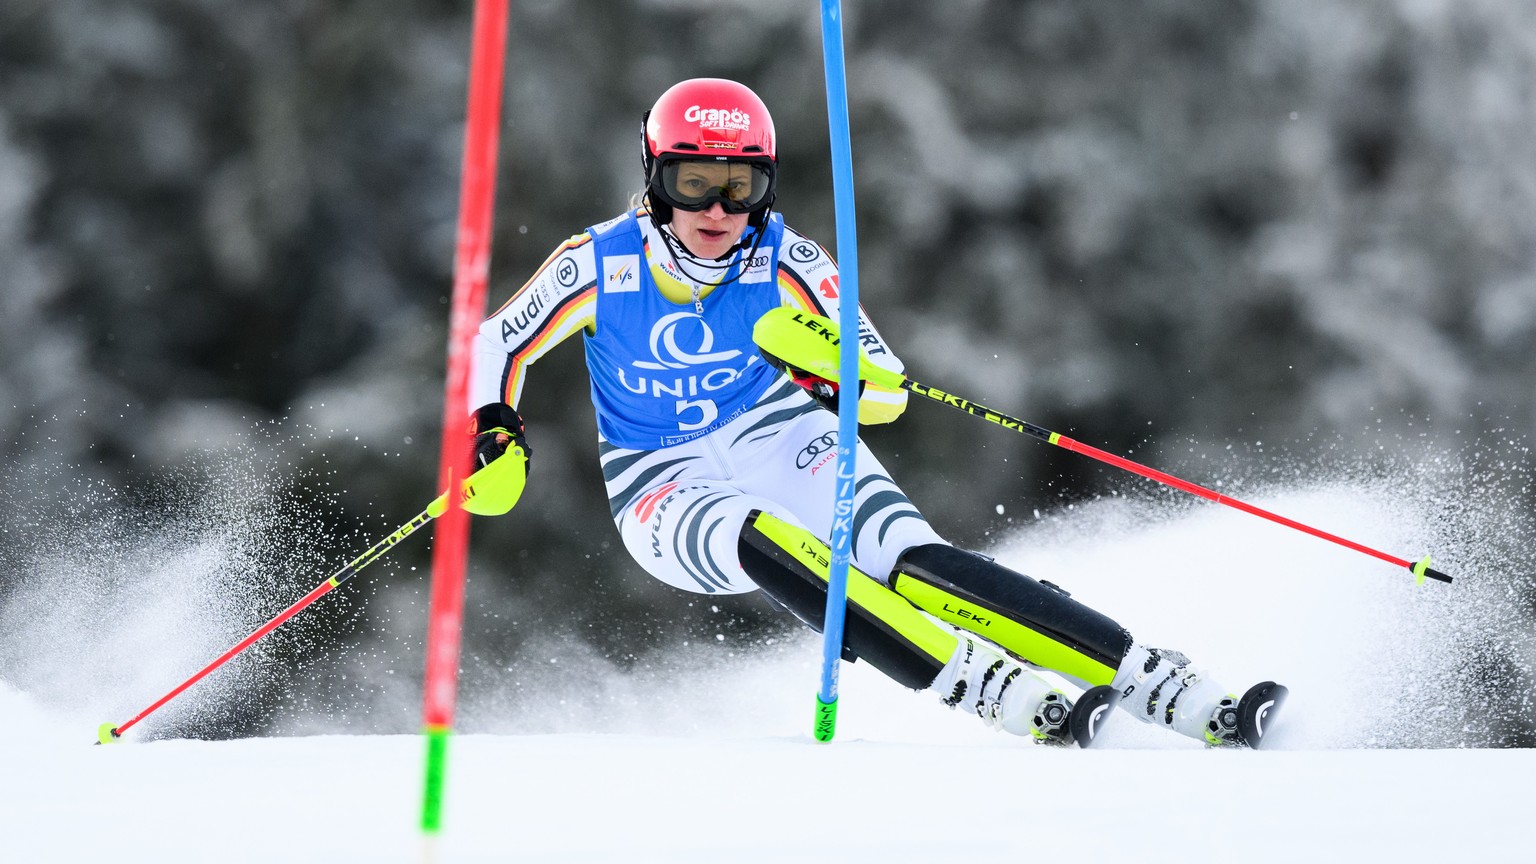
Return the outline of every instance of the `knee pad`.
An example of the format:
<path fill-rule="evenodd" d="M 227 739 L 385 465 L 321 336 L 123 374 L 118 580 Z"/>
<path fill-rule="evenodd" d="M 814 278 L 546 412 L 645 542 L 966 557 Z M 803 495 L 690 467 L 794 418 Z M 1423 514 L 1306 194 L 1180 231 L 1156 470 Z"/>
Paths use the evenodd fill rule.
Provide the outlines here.
<path fill-rule="evenodd" d="M 954 632 L 932 621 L 892 591 L 851 566 L 848 572 L 848 597 L 844 629 L 843 658 L 849 660 L 863 658 L 887 676 L 913 690 L 928 689 L 960 644 Z M 744 571 L 773 602 L 785 608 L 817 632 L 823 631 L 830 563 L 829 548 L 813 535 L 762 511 L 753 511 L 743 526 L 739 542 L 739 560 Z"/>
<path fill-rule="evenodd" d="M 1129 633 L 1112 619 L 1074 600 L 1058 588 L 1005 568 L 984 556 L 947 545 L 935 544 L 912 548 L 903 554 L 890 581 L 895 592 L 931 615 L 988 639 L 1033 665 L 1057 671 L 1092 685 L 1110 684 L 1132 641 Z"/>

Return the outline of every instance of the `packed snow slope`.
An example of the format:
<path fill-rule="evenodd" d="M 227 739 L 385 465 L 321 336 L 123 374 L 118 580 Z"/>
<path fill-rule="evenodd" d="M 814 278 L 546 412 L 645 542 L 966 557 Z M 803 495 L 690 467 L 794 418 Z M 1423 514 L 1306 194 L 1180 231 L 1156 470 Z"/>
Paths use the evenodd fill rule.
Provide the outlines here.
<path fill-rule="evenodd" d="M 150 721 L 113 746 L 92 746 L 97 723 L 123 720 L 225 647 L 202 638 L 176 603 L 143 605 L 138 614 L 11 593 L 0 617 L 0 791 L 0 860 L 21 862 L 524 861 L 576 862 L 1299 861 L 1522 860 L 1536 752 L 1509 748 L 1532 711 L 1525 683 L 1533 640 L 1509 560 L 1494 550 L 1527 544 L 1528 517 L 1408 492 L 1421 476 L 1378 482 L 1300 483 L 1258 494 L 1253 503 L 1406 558 L 1432 551 L 1457 583 L 1416 586 L 1407 571 L 1229 509 L 1164 497 L 1114 498 L 1020 519 L 989 552 L 1113 615 L 1147 643 L 1181 649 L 1235 691 L 1268 677 L 1287 683 L 1293 694 L 1264 751 L 1212 751 L 1118 714 L 1094 751 L 1052 750 L 984 729 L 976 719 L 894 686 L 863 664 L 845 665 L 837 741 L 823 747 L 809 737 L 820 647 L 814 636 L 760 651 L 696 652 L 672 674 L 642 682 L 566 655 L 564 673 L 508 696 L 496 723 L 464 720 L 451 746 L 444 831 L 430 846 L 417 833 L 424 745 L 415 735 L 322 735 L 218 741 L 154 740 Z M 121 652 L 156 658 L 132 680 L 87 674 Z M 115 558 L 126 579 L 148 580 L 159 571 L 131 555 Z M 231 688 L 213 677 L 185 700 L 227 699 Z M 219 548 L 178 548 L 189 570 Z M 198 593 L 167 578 L 159 589 L 168 597 Z M 640 710 L 606 710 L 615 691 Z M 547 664 L 550 658 L 531 655 L 507 663 Z"/>
<path fill-rule="evenodd" d="M 453 741 L 445 827 L 435 851 L 424 848 L 416 831 L 423 746 L 412 736 L 344 736 L 214 742 L 168 741 L 103 748 L 80 746 L 90 733 L 32 711 L 13 692 L 4 698 L 8 717 L 23 711 L 28 734 L 10 736 L 4 751 L 3 842 L 6 860 L 20 862 L 412 862 L 417 861 L 730 862 L 1219 861 L 1368 861 L 1523 860 L 1529 777 L 1536 764 L 1531 750 L 1360 750 L 1284 749 L 1271 752 L 1204 752 L 1198 747 L 1143 748 L 1125 741 L 1100 751 L 1053 751 L 1004 740 L 916 731 L 932 706 L 894 699 L 881 683 L 851 674 L 839 742 L 820 747 L 801 731 L 810 712 L 800 711 L 778 736 L 742 735 L 724 727 L 704 736 L 637 733 L 461 737 Z M 801 708 L 815 686 L 789 686 Z M 748 704 L 754 697 L 738 692 L 721 695 Z"/>

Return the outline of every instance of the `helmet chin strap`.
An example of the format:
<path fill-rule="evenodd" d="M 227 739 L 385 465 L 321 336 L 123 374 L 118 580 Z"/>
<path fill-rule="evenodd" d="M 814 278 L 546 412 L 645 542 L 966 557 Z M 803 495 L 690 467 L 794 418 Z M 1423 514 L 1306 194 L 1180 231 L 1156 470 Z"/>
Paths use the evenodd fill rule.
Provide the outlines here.
<path fill-rule="evenodd" d="M 681 273 L 696 283 L 709 284 L 719 287 L 739 280 L 746 272 L 747 266 L 740 267 L 735 276 L 711 284 L 708 277 L 701 278 L 688 270 L 679 256 L 679 250 L 690 262 L 714 271 L 723 271 L 731 267 L 735 260 L 731 257 L 744 249 L 745 235 L 718 257 L 709 262 L 691 252 L 682 241 L 671 233 L 667 226 L 657 220 L 653 208 L 647 207 L 647 213 L 667 247 L 669 255 Z M 762 241 L 768 219 L 772 211 L 772 200 L 766 207 L 751 216 L 755 217 L 760 213 L 761 219 L 749 218 L 749 227 L 753 233 L 753 244 L 742 260 L 743 266 L 754 257 Z"/>

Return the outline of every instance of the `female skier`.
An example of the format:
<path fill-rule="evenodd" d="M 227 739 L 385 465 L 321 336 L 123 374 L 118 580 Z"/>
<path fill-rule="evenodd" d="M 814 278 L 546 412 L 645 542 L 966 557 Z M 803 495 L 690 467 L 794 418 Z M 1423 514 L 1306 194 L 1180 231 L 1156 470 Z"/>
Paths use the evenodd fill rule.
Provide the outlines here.
<path fill-rule="evenodd" d="M 627 550 L 651 576 L 690 593 L 733 594 L 759 590 L 817 630 L 824 609 L 835 476 L 836 386 L 762 355 L 752 340 L 753 324 L 770 309 L 785 306 L 837 319 L 838 267 L 820 245 L 784 225 L 775 203 L 776 142 L 773 122 L 762 100 L 742 83 L 694 78 L 667 89 L 643 119 L 644 192 L 633 209 L 572 237 L 479 329 L 470 381 L 476 469 L 503 455 L 512 443 L 528 453 L 523 422 L 516 409 L 529 366 L 563 340 L 582 334 L 598 430 L 598 449 L 612 515 Z M 1262 727 L 1257 705 L 1285 695 L 1277 684 L 1258 685 L 1242 703 L 1179 653 L 1143 646 L 1115 621 L 1069 598 L 1066 593 L 945 542 L 860 441 L 856 457 L 857 479 L 844 655 L 865 660 L 905 687 L 934 691 L 945 704 L 977 715 L 990 726 L 1052 744 L 1071 743 L 1070 698 L 1028 667 L 1049 668 L 1084 686 L 1112 685 L 1132 715 L 1213 745 L 1258 745 Z M 904 411 L 907 392 L 866 385 L 858 400 L 859 423 L 888 423 Z M 861 310 L 858 341 L 871 362 L 894 372 L 904 368 Z"/>

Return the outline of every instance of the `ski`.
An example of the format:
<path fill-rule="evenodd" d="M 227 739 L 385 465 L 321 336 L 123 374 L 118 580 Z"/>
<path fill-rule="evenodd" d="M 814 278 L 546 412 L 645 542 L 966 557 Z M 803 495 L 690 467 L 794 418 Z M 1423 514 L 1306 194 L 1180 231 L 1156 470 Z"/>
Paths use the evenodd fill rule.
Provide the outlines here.
<path fill-rule="evenodd" d="M 1108 685 L 1099 685 L 1089 689 L 1082 694 L 1073 706 L 1068 722 L 1069 733 L 1072 741 L 1082 748 L 1087 748 L 1092 746 L 1108 714 L 1112 712 L 1121 698 L 1119 691 Z"/>
<path fill-rule="evenodd" d="M 1261 748 L 1269 725 L 1282 707 L 1288 694 L 1288 688 L 1273 681 L 1265 681 L 1251 687 L 1238 702 L 1235 708 L 1237 731 L 1242 743 L 1254 749 Z"/>

